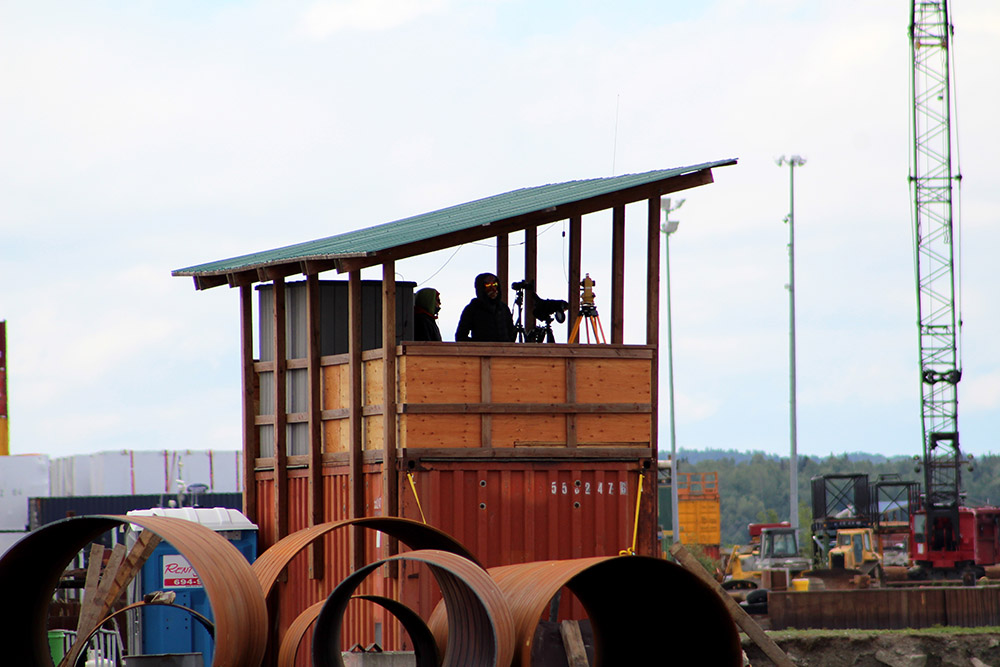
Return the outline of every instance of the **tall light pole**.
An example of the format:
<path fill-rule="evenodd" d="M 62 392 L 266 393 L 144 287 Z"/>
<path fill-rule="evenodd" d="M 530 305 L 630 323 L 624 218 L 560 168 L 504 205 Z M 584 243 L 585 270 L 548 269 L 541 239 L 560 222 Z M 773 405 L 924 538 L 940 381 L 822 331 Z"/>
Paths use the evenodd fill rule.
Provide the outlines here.
<path fill-rule="evenodd" d="M 807 160 L 797 155 L 788 158 L 782 156 L 776 160 L 778 167 L 788 163 L 790 174 L 790 198 L 789 213 L 786 219 L 789 230 L 788 252 L 789 256 L 789 282 L 787 286 L 789 297 L 789 324 L 790 334 L 789 341 L 790 413 L 790 522 L 793 528 L 799 529 L 798 510 L 797 432 L 796 411 L 796 354 L 795 321 L 794 220 L 794 175 L 795 167 L 804 165 Z"/>
<path fill-rule="evenodd" d="M 671 449 L 671 502 L 673 543 L 680 543 L 680 534 L 678 496 L 678 472 L 675 421 L 675 413 L 673 371 L 671 306 L 669 255 L 669 241 L 671 234 L 677 231 L 679 222 L 669 220 L 670 213 L 680 208 L 684 204 L 684 199 L 679 200 L 676 206 L 671 207 L 671 199 L 667 198 L 660 203 L 664 216 L 664 220 L 661 226 L 661 230 L 665 235 L 665 246 L 666 260 L 665 265 L 666 287 L 667 336 L 668 358 L 669 412 Z"/>

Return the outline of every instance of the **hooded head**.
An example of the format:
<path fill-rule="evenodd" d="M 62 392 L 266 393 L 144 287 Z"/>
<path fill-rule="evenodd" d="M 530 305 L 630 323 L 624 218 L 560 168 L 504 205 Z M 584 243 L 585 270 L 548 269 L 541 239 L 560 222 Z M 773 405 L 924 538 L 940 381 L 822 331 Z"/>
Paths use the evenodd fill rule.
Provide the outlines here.
<path fill-rule="evenodd" d="M 484 273 L 478 275 L 475 279 L 475 283 L 476 297 L 491 301 L 496 301 L 499 297 L 499 282 L 496 275 L 489 273 Z"/>
<path fill-rule="evenodd" d="M 439 293 L 436 289 L 430 288 L 423 288 L 418 290 L 415 296 L 415 306 L 436 317 L 440 309 L 440 302 Z"/>

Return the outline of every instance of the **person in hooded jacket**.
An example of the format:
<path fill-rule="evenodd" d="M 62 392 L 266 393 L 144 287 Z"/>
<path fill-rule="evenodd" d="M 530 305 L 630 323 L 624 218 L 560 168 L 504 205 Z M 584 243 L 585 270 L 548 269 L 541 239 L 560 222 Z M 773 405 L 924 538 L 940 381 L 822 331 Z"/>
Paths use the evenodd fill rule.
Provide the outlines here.
<path fill-rule="evenodd" d="M 458 342 L 464 341 L 485 342 L 514 342 L 515 336 L 512 313 L 505 303 L 499 297 L 499 282 L 496 275 L 489 273 L 482 273 L 475 278 L 476 297 L 465 307 L 460 317 L 455 339 Z"/>
<path fill-rule="evenodd" d="M 422 288 L 415 294 L 414 319 L 414 341 L 442 341 L 442 337 L 436 321 L 441 307 L 440 293 L 434 288 Z"/>

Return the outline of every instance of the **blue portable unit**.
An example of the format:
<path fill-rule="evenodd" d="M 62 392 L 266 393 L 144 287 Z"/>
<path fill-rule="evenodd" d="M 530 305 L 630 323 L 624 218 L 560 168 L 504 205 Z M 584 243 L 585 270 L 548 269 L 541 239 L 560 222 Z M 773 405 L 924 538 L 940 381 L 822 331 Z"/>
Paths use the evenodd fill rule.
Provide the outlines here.
<path fill-rule="evenodd" d="M 205 665 L 211 664 L 214 651 L 214 643 L 204 626 L 187 611 L 170 607 L 147 606 L 132 614 L 131 630 L 133 651 L 148 655 L 165 654 L 202 653 Z M 192 609 L 214 622 L 208 598 L 198 575 L 173 545 L 163 540 L 155 549 L 130 587 L 131 602 L 141 601 L 146 595 L 159 591 L 175 594 L 174 604 Z M 130 511 L 127 515 L 172 517 L 197 522 L 219 533 L 231 542 L 250 563 L 257 557 L 257 526 L 252 523 L 239 511 L 227 508 L 158 508 Z M 131 545 L 137 538 L 138 532 L 130 532 L 128 540 Z"/>

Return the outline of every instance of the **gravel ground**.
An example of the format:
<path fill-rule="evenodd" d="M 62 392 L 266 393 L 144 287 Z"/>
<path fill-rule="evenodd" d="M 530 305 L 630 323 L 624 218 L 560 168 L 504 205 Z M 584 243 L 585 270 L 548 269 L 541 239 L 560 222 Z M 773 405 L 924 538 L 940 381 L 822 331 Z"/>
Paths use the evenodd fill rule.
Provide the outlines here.
<path fill-rule="evenodd" d="M 883 633 L 860 631 L 850 633 L 836 632 L 825 634 L 816 631 L 790 638 L 773 637 L 795 664 L 804 667 L 1000 667 L 1000 627 L 995 634 L 950 634 L 940 631 L 931 633 L 903 632 Z M 749 639 L 743 638 L 744 649 L 753 667 L 770 667 L 774 665 Z"/>

